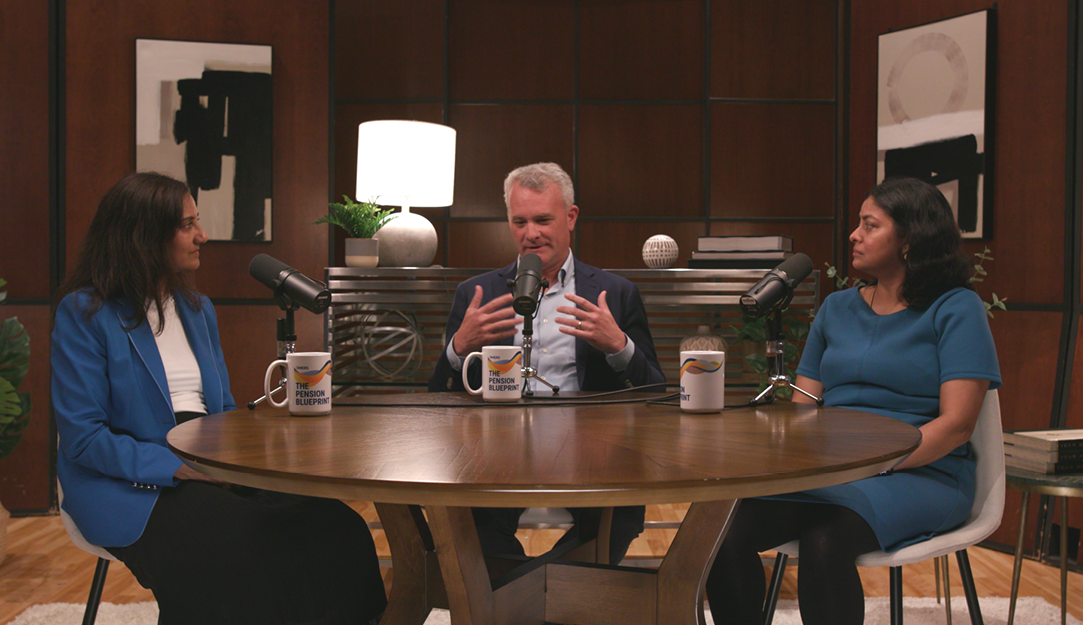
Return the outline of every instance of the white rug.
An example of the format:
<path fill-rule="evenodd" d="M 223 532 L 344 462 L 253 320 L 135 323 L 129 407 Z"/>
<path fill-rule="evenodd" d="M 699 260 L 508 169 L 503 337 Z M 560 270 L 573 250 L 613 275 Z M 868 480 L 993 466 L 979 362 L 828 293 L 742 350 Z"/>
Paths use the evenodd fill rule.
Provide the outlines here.
<path fill-rule="evenodd" d="M 31 606 L 9 625 L 77 625 L 81 623 L 85 605 L 56 603 Z M 155 625 L 157 621 L 157 605 L 152 602 L 118 605 L 102 603 L 95 625 Z M 1054 606 L 1037 597 L 1023 597 L 1017 603 L 1015 622 L 1020 625 L 1055 624 L 1060 622 L 1059 606 Z M 932 598 L 904 598 L 905 620 L 908 625 L 938 625 L 946 622 L 944 606 Z M 1003 625 L 1007 623 L 1008 598 L 980 598 L 981 609 L 986 625 Z M 871 598 L 866 601 L 866 625 L 889 625 L 888 598 Z M 775 625 L 799 625 L 801 621 L 794 601 L 780 601 L 774 621 Z M 965 625 L 970 623 L 965 598 L 952 596 L 953 623 Z M 448 625 L 450 621 L 448 611 L 434 610 L 427 620 L 425 625 Z M 1083 625 L 1080 621 L 1069 615 L 1067 621 L 1069 625 Z M 707 622 L 714 625 L 708 613 Z"/>

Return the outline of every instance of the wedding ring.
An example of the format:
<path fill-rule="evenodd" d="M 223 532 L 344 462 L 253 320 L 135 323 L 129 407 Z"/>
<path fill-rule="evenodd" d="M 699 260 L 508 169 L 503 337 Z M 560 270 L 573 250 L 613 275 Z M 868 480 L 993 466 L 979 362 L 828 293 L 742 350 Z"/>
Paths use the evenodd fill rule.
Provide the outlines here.
<path fill-rule="evenodd" d="M 582 322 L 580 319 L 577 326 L 578 331 L 579 330 L 581 330 L 582 326 Z"/>

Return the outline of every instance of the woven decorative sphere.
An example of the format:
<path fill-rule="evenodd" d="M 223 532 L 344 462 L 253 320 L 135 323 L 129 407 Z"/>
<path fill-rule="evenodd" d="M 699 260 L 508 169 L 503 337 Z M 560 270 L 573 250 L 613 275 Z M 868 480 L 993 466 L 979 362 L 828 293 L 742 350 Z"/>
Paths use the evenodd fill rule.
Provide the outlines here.
<path fill-rule="evenodd" d="M 649 268 L 668 268 L 673 266 L 678 259 L 679 249 L 676 241 L 672 238 L 666 235 L 660 234 L 649 237 L 645 242 L 642 249 L 642 256 L 645 263 Z"/>

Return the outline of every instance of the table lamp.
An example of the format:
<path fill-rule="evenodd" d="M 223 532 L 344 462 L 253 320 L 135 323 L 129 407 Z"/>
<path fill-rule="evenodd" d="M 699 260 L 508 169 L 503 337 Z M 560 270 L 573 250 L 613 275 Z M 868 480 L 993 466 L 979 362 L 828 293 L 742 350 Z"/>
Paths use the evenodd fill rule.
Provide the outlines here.
<path fill-rule="evenodd" d="M 456 131 L 448 126 L 426 122 L 399 120 L 379 120 L 359 124 L 356 197 L 368 199 L 385 206 L 401 206 L 401 211 L 378 230 L 374 237 L 379 240 L 379 265 L 397 267 L 423 267 L 431 264 L 437 250 L 437 233 L 431 222 L 423 216 L 409 212 L 411 207 L 447 207 L 453 202 Z"/>

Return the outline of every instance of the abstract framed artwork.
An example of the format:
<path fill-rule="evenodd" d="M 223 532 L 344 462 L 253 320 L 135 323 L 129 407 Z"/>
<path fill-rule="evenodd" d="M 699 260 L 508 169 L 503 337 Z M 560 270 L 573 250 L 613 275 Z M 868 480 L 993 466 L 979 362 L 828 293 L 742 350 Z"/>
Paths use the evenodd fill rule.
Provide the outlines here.
<path fill-rule="evenodd" d="M 185 181 L 198 205 L 201 223 L 210 240 L 271 241 L 273 124 L 272 107 L 272 46 L 136 39 L 136 171 L 158 171 Z"/>
<path fill-rule="evenodd" d="M 934 184 L 943 192 L 950 204 L 964 238 L 986 239 L 991 237 L 992 221 L 993 146 L 995 78 L 995 10 L 989 9 L 924 25 L 879 35 L 878 76 L 877 181 L 896 176 L 912 176 Z"/>

